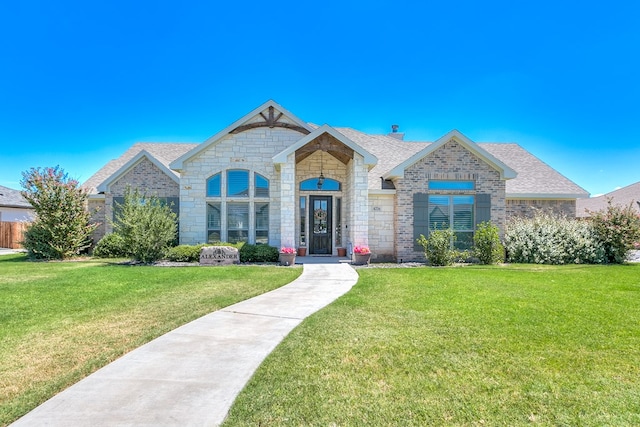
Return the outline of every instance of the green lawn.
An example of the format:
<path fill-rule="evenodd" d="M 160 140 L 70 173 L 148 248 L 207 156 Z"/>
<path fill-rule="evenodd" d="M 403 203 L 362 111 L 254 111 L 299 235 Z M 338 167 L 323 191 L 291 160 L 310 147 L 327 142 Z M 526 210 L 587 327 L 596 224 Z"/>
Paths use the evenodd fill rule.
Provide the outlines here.
<path fill-rule="evenodd" d="M 302 272 L 300 268 L 240 266 L 200 268 L 192 267 L 168 268 L 109 264 L 101 261 L 58 262 L 27 262 L 24 255 L 0 256 L 0 425 L 6 425 L 56 393 L 130 350 L 182 324 L 218 309 L 276 288 L 295 279 Z"/>
<path fill-rule="evenodd" d="M 225 426 L 361 426 L 365 425 L 402 426 L 453 425 L 477 426 L 549 425 L 560 426 L 599 425 L 640 426 L 640 265 L 616 266 L 527 266 L 395 269 L 360 269 L 360 281 L 346 296 L 304 321 L 267 359 L 234 404 Z"/>

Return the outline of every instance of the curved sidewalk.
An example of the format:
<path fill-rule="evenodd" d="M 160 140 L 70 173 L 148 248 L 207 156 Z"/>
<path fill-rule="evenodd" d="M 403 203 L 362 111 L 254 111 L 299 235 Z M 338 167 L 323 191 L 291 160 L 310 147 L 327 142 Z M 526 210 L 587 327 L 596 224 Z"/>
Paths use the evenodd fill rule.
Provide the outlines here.
<path fill-rule="evenodd" d="M 304 264 L 302 275 L 293 282 L 270 292 L 236 304 L 202 317 L 166 334 L 127 354 L 60 393 L 15 422 L 12 426 L 201 426 L 218 426 L 225 418 L 232 403 L 263 360 L 289 332 L 305 318 L 327 305 L 351 289 L 358 279 L 357 273 L 347 264 Z"/>

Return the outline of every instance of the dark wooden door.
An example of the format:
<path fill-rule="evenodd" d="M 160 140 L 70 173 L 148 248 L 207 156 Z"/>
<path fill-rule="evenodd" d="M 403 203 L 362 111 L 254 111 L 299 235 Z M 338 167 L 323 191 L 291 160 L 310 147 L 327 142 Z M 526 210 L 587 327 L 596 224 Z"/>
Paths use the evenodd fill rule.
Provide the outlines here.
<path fill-rule="evenodd" d="M 309 222 L 310 226 L 310 254 L 332 254 L 332 240 L 331 236 L 332 226 L 332 196 L 310 196 Z"/>

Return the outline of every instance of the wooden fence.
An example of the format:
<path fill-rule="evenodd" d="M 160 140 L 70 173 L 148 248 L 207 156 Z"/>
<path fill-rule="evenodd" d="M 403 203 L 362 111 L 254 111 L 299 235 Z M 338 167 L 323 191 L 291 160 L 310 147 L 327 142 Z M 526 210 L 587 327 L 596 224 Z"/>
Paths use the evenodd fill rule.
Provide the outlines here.
<path fill-rule="evenodd" d="M 27 227 L 29 223 L 21 222 L 0 222 L 0 248 L 20 249 L 22 247 L 20 243 L 23 239 L 23 234 Z"/>

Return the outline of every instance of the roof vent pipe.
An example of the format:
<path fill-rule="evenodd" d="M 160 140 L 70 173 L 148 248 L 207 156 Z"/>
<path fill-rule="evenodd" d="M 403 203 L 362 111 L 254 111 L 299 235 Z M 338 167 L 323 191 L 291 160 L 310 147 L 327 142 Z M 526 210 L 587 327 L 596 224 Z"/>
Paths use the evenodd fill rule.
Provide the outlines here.
<path fill-rule="evenodd" d="M 404 136 L 404 133 L 402 133 L 398 132 L 399 128 L 399 126 L 400 125 L 394 124 L 390 127 L 392 128 L 392 132 L 387 135 L 389 136 L 399 140 L 403 140 Z"/>

